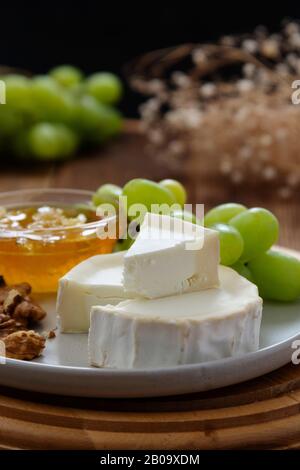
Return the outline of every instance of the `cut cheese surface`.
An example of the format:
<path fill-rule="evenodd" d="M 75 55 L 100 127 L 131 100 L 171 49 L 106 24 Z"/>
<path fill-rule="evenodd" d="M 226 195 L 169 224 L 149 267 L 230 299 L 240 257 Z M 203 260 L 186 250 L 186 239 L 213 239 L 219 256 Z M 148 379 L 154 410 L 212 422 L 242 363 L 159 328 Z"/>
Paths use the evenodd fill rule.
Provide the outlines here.
<path fill-rule="evenodd" d="M 250 298 L 257 298 L 257 287 L 253 284 L 246 281 L 233 270 L 225 267 L 220 267 L 221 284 L 221 288 L 209 289 L 182 295 L 149 300 L 145 299 L 134 299 L 124 301 L 117 305 L 114 310 L 125 316 L 130 315 L 131 317 L 163 320 L 164 321 L 183 321 L 194 318 L 202 320 L 222 317 L 225 315 L 230 315 L 241 308 L 248 303 Z"/>
<path fill-rule="evenodd" d="M 123 278 L 124 290 L 133 297 L 157 298 L 210 288 L 218 286 L 219 242 L 217 231 L 204 228 L 172 217 L 147 213 L 141 226 L 139 235 L 124 257 L 124 267 Z"/>
<path fill-rule="evenodd" d="M 90 333 L 89 334 L 89 354 L 91 364 L 100 367 L 129 368 L 157 368 L 213 360 L 254 351 L 258 349 L 262 306 L 262 301 L 258 295 L 257 287 L 231 269 L 219 266 L 220 287 L 153 300 L 137 299 L 123 301 L 117 305 L 97 306 L 92 308 Z"/>
<path fill-rule="evenodd" d="M 122 284 L 122 274 L 124 253 L 116 253 L 114 254 L 98 255 L 90 258 L 82 262 L 67 273 L 64 277 L 60 279 L 57 301 L 57 310 L 60 320 L 60 328 L 62 332 L 77 333 L 84 333 L 88 332 L 90 320 L 90 311 L 92 306 L 97 305 L 116 304 L 129 297 L 124 292 Z"/>

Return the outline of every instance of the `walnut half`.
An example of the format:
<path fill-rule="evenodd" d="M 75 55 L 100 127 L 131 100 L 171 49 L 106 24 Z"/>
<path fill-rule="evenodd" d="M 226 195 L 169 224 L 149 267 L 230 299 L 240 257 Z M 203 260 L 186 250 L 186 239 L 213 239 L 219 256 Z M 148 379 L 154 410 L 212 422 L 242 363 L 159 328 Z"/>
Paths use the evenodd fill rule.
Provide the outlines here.
<path fill-rule="evenodd" d="M 33 301 L 31 295 L 31 286 L 25 282 L 9 286 L 5 282 L 4 278 L 0 276 L 0 339 L 4 342 L 6 350 L 6 356 L 12 358 L 24 360 L 30 360 L 40 355 L 45 346 L 45 338 L 33 330 L 27 331 L 31 323 L 35 324 L 42 320 L 47 315 L 42 307 Z"/>
<path fill-rule="evenodd" d="M 21 323 L 14 320 L 15 319 L 8 318 L 6 321 L 0 322 L 0 340 L 17 331 L 23 330 L 24 332 L 25 325 Z"/>
<path fill-rule="evenodd" d="M 39 305 L 35 304 L 32 300 L 21 300 L 15 307 L 11 317 L 18 321 L 21 321 L 25 319 L 30 321 L 37 322 L 41 321 L 46 315 L 46 313 L 43 308 Z"/>
<path fill-rule="evenodd" d="M 18 290 L 12 288 L 10 291 L 8 291 L 7 295 L 3 303 L 3 309 L 6 314 L 12 314 L 14 311 L 17 305 L 21 302 L 22 298 L 22 297 Z"/>
<path fill-rule="evenodd" d="M 5 344 L 6 352 L 6 357 L 11 358 L 25 360 L 31 360 L 36 357 L 40 355 L 45 346 L 45 338 L 39 334 L 32 330 L 27 331 L 21 330 L 23 331 L 17 331 L 10 334 L 3 339 Z"/>

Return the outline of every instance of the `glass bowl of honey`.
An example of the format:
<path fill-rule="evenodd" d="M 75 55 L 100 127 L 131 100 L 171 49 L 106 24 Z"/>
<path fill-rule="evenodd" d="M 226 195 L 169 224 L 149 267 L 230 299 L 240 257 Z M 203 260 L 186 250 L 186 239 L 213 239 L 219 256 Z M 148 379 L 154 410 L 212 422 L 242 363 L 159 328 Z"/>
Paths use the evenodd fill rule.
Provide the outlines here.
<path fill-rule="evenodd" d="M 0 273 L 9 285 L 27 281 L 32 287 L 34 292 L 41 293 L 56 292 L 59 278 L 80 262 L 94 255 L 112 252 L 116 239 L 112 237 L 99 237 L 99 232 L 104 231 L 108 223 L 108 218 L 102 218 L 97 215 L 96 210 L 91 201 L 93 193 L 89 191 L 68 189 L 33 189 L 0 193 Z"/>

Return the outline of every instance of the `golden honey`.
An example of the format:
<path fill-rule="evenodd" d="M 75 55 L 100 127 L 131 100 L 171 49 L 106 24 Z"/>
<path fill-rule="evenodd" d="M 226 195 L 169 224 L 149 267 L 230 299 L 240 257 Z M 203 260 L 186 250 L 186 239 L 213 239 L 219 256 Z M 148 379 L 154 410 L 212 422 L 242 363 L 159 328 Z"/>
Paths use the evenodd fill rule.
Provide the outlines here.
<path fill-rule="evenodd" d="M 51 206 L 43 205 L 39 206 L 31 206 L 8 209 L 0 208 L 0 273 L 9 285 L 25 281 L 31 284 L 35 292 L 56 292 L 59 278 L 80 262 L 96 254 L 108 253 L 112 251 L 115 241 L 111 239 L 100 240 L 97 236 L 97 222 L 101 222 L 92 208 L 75 206 Z"/>

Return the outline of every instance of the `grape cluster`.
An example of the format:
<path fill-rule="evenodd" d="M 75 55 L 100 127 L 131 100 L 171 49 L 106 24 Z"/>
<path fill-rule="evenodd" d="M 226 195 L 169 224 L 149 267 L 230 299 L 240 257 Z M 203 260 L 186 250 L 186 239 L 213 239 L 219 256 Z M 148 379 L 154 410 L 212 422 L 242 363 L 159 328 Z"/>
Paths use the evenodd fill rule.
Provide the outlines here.
<path fill-rule="evenodd" d="M 57 67 L 50 71 L 48 75 L 36 76 L 31 78 L 21 75 L 13 74 L 0 77 L 6 84 L 6 104 L 0 106 L 0 152 L 22 159 L 33 158 L 40 160 L 57 160 L 72 156 L 80 147 L 100 144 L 118 134 L 122 125 L 122 119 L 118 110 L 114 107 L 122 96 L 122 84 L 118 77 L 110 73 L 104 72 L 96 73 L 84 79 L 82 72 L 75 67 L 66 65 Z"/>
<path fill-rule="evenodd" d="M 279 224 L 277 218 L 269 211 L 263 208 L 247 208 L 241 204 L 227 203 L 218 206 L 209 211 L 204 218 L 205 226 L 219 231 L 221 264 L 229 266 L 258 286 L 259 292 L 264 299 L 280 301 L 293 301 L 300 297 L 300 260 L 271 248 L 277 242 L 279 233 Z"/>
<path fill-rule="evenodd" d="M 183 210 L 183 207 L 186 201 L 187 195 L 184 186 L 179 182 L 173 179 L 165 179 L 158 183 L 151 180 L 140 178 L 131 179 L 123 188 L 113 184 L 105 184 L 99 187 L 93 197 L 93 202 L 96 207 L 102 204 L 111 204 L 118 208 L 119 200 L 120 195 L 126 196 L 127 200 L 127 209 L 136 204 L 143 204 L 150 212 L 153 204 L 162 205 L 168 207 L 176 205 L 178 209 L 174 211 L 172 215 L 183 218 L 185 220 L 196 222 L 195 216 L 191 213 Z"/>
<path fill-rule="evenodd" d="M 194 214 L 183 209 L 187 196 L 184 186 L 178 181 L 171 179 L 165 179 L 158 183 L 148 179 L 138 178 L 131 180 L 122 188 L 114 184 L 104 184 L 98 188 L 93 197 L 93 203 L 96 207 L 105 204 L 111 204 L 118 210 L 120 196 L 126 196 L 127 200 L 127 210 L 128 220 L 136 218 L 130 216 L 130 208 L 136 204 L 142 204 L 146 207 L 148 211 L 152 211 L 152 205 L 166 205 L 166 209 L 172 206 L 177 207 L 171 215 L 194 223 L 198 222 Z M 129 248 L 133 242 L 133 240 L 128 233 L 127 238 L 118 242 L 115 250 L 124 250 Z"/>

